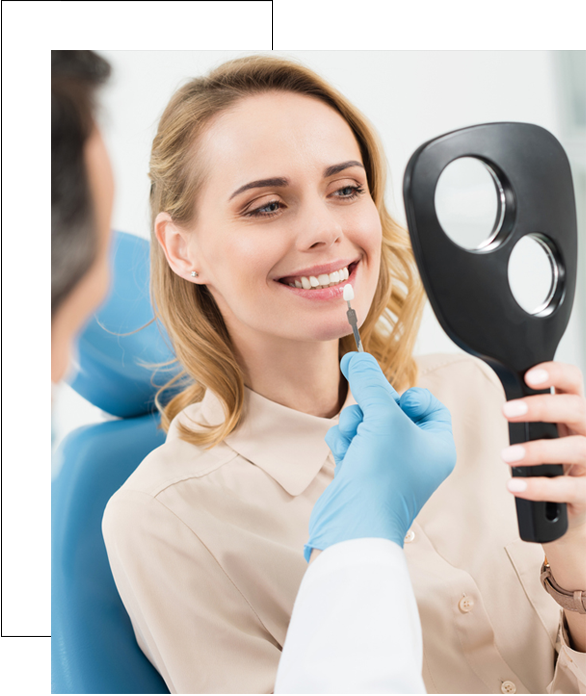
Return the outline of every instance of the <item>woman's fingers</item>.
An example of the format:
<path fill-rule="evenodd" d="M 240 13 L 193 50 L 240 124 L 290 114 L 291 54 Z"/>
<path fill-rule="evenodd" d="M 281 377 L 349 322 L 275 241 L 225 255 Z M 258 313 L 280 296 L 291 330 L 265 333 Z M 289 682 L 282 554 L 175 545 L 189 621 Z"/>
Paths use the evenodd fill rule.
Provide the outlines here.
<path fill-rule="evenodd" d="M 529 466 L 543 464 L 555 464 L 586 465 L 586 437 L 579 435 L 545 440 L 537 440 L 511 446 L 501 450 L 501 459 L 511 466 Z"/>
<path fill-rule="evenodd" d="M 544 389 L 554 386 L 557 394 L 573 394 L 579 396 L 584 397 L 584 379 L 581 370 L 575 365 L 562 363 L 554 361 L 549 361 L 533 366 L 525 375 L 525 381 L 532 389 Z M 532 380 L 533 375 L 544 378 L 537 381 Z"/>
<path fill-rule="evenodd" d="M 503 406 L 503 413 L 510 422 L 547 422 L 567 425 L 575 433 L 586 436 L 586 401 L 583 397 L 573 394 L 543 394 L 506 402 Z"/>
<path fill-rule="evenodd" d="M 586 477 L 558 476 L 554 477 L 533 477 L 527 478 L 513 477 L 507 484 L 508 490 L 517 497 L 531 500 L 566 503 L 572 506 L 576 515 L 584 514 L 586 510 Z"/>

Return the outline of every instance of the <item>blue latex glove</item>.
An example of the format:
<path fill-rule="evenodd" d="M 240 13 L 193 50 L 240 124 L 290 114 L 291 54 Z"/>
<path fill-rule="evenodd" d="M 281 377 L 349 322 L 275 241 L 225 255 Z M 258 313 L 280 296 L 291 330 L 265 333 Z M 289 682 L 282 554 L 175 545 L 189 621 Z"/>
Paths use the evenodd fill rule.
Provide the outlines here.
<path fill-rule="evenodd" d="M 447 408 L 426 389 L 412 387 L 400 397 L 387 380 L 374 357 L 367 353 L 350 352 L 341 359 L 341 369 L 358 404 L 342 409 L 338 425 L 329 430 L 325 439 L 336 460 L 334 479 L 316 502 L 309 522 L 309 540 L 305 547 L 305 557 L 308 561 L 313 548 L 322 550 L 338 542 L 359 538 L 387 538 L 403 547 L 404 538 L 420 510 L 435 490 L 453 470 L 456 460 L 456 450 L 452 435 L 451 416 Z"/>

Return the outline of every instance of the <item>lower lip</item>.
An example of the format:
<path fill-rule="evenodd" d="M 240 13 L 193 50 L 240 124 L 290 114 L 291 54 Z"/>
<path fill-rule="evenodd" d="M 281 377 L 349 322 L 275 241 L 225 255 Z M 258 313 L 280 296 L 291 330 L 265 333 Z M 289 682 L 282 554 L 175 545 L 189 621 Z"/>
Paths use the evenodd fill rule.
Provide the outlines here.
<path fill-rule="evenodd" d="M 302 298 L 306 298 L 312 300 L 330 300 L 342 298 L 345 285 L 350 284 L 354 286 L 356 279 L 357 271 L 360 261 L 354 267 L 348 279 L 335 286 L 319 289 L 312 289 L 308 290 L 301 288 L 292 287 L 278 281 L 275 281 L 278 285 Z"/>

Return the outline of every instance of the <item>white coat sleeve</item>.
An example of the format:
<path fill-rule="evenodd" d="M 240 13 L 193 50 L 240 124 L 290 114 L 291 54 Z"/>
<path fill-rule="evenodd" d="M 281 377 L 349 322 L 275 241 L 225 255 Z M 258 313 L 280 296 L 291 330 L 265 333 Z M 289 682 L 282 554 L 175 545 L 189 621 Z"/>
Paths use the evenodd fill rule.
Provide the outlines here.
<path fill-rule="evenodd" d="M 295 603 L 276 677 L 275 693 L 426 693 L 422 677 L 422 647 L 421 626 L 404 552 L 396 543 L 383 539 L 356 539 L 335 544 L 324 551 L 310 565 L 303 579 Z"/>

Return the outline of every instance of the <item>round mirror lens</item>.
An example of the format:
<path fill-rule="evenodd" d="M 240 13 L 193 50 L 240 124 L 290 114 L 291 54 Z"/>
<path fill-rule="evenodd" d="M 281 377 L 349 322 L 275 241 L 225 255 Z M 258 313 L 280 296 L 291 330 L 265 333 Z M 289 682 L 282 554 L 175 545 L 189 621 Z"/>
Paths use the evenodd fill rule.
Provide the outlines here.
<path fill-rule="evenodd" d="M 499 181 L 491 168 L 479 159 L 472 157 L 463 157 L 450 162 L 442 172 L 437 183 L 435 193 L 435 211 L 442 228 L 450 239 L 463 248 L 470 250 L 479 249 L 488 245 L 499 232 L 504 214 L 504 194 Z"/>
<path fill-rule="evenodd" d="M 508 271 L 508 278 L 511 291 L 516 301 L 527 313 L 535 315 L 543 311 L 548 305 L 556 289 L 558 278 L 558 268 L 552 253 L 548 246 L 535 235 L 527 235 L 520 239 L 513 249 L 509 260 Z"/>

